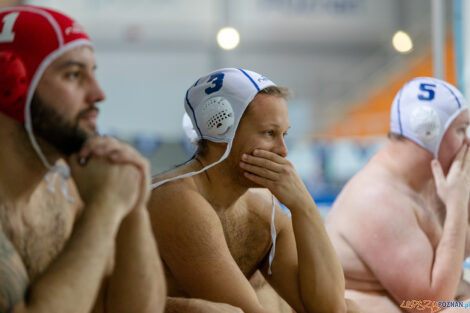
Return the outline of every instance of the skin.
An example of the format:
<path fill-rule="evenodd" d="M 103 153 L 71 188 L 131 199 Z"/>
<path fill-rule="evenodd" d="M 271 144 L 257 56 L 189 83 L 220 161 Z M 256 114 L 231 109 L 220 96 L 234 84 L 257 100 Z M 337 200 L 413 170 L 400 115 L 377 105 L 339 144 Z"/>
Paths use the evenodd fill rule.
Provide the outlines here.
<path fill-rule="evenodd" d="M 327 236 L 321 217 L 313 201 L 291 163 L 285 159 L 288 153 L 284 138 L 290 126 L 285 100 L 277 96 L 258 94 L 250 104 L 239 125 L 230 155 L 226 160 L 198 175 L 165 184 L 152 191 L 149 207 L 152 223 L 165 267 L 169 295 L 175 297 L 200 298 L 208 301 L 226 303 L 242 309 L 246 313 L 257 313 L 268 312 L 261 305 L 249 280 L 257 270 L 261 271 L 267 281 L 296 312 L 347 312 L 344 297 L 344 280 L 342 270 Z M 225 144 L 209 143 L 207 153 L 155 179 L 156 181 L 198 169 L 217 160 L 225 150 Z M 272 267 L 272 275 L 268 275 L 268 254 L 272 244 L 269 229 L 272 205 L 271 192 L 292 211 L 292 221 L 276 206 L 275 224 L 277 233 L 276 255 Z"/>
<path fill-rule="evenodd" d="M 462 301 L 470 296 L 468 284 L 461 279 L 463 259 L 469 255 L 469 236 L 468 208 L 470 189 L 470 156 L 466 131 L 469 124 L 468 111 L 463 111 L 453 122 L 446 132 L 442 140 L 437 160 L 433 160 L 432 154 L 408 139 L 390 140 L 368 163 L 364 168 L 347 183 L 335 202 L 326 220 L 327 229 L 343 266 L 346 279 L 346 295 L 357 302 L 364 312 L 420 312 L 419 308 L 399 308 L 403 300 Z M 464 308 L 450 308 L 442 312 L 463 312 Z"/>
<path fill-rule="evenodd" d="M 165 289 L 162 270 L 146 209 L 146 203 L 149 196 L 149 164 L 129 146 L 110 138 L 94 136 L 89 139 L 80 153 L 67 157 L 67 162 L 71 170 L 73 181 L 69 181 L 69 190 L 76 200 L 73 204 L 67 201 L 59 191 L 53 193 L 48 190 L 43 178 L 47 171 L 30 145 L 23 125 L 0 113 L 0 143 L 7 148 L 0 151 L 0 265 L 0 312 L 104 312 L 105 307 L 112 312 L 163 312 Z M 71 124 L 77 123 L 82 130 L 90 135 L 95 135 L 97 109 L 95 104 L 105 98 L 94 76 L 95 60 L 93 51 L 87 47 L 77 47 L 58 57 L 45 71 L 36 90 L 41 99 Z M 64 156 L 44 138 L 37 138 L 46 157 L 52 164 Z M 86 164 L 78 164 L 80 156 L 87 160 Z"/>

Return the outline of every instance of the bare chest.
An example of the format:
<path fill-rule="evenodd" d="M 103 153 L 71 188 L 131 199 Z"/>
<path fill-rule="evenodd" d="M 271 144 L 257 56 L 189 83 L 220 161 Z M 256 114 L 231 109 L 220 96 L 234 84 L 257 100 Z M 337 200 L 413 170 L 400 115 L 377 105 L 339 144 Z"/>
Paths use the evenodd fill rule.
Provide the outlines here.
<path fill-rule="evenodd" d="M 0 222 L 6 235 L 12 243 L 19 254 L 27 270 L 30 280 L 32 280 L 46 268 L 62 249 L 71 232 L 75 216 L 75 211 L 70 204 L 60 200 L 56 197 L 52 197 L 47 199 L 37 199 L 25 208 L 14 208 L 0 205 Z"/>
<path fill-rule="evenodd" d="M 250 277 L 257 270 L 261 263 L 269 252 L 271 246 L 270 227 L 269 221 L 262 217 L 262 215 L 257 214 L 255 210 L 251 210 L 242 206 L 234 210 L 218 214 L 224 231 L 224 236 L 232 256 L 246 277 Z"/>

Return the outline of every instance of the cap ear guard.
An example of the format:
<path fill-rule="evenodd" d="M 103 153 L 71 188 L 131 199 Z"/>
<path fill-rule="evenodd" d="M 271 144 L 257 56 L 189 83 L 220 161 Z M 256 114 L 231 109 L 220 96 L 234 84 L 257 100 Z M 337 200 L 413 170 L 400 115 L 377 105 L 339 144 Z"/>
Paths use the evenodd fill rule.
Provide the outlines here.
<path fill-rule="evenodd" d="M 10 51 L 0 51 L 0 73 L 3 73 L 0 76 L 0 110 L 10 116 L 18 120 L 23 120 L 23 105 L 28 88 L 27 73 L 25 66 L 21 58 Z"/>
<path fill-rule="evenodd" d="M 224 135 L 234 126 L 234 114 L 233 109 L 229 101 L 225 98 L 220 96 L 208 99 L 203 105 L 199 106 L 198 110 L 197 115 L 202 122 L 200 126 L 201 126 L 203 134 L 219 139 L 223 139 Z"/>
<path fill-rule="evenodd" d="M 412 112 L 410 116 L 410 124 L 413 132 L 415 133 L 416 137 L 424 143 L 430 143 L 438 139 L 441 132 L 441 122 L 438 114 L 431 106 L 422 105 L 415 108 Z"/>

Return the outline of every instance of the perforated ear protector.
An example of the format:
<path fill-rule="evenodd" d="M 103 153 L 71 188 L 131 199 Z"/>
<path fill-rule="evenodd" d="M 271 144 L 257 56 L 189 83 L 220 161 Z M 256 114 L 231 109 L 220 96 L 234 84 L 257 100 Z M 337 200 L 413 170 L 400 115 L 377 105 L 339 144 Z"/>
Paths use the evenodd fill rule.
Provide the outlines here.
<path fill-rule="evenodd" d="M 438 139 L 439 135 L 441 131 L 441 124 L 438 113 L 431 107 L 426 105 L 422 105 L 415 108 L 412 112 L 410 116 L 410 123 L 411 127 L 417 138 L 421 140 L 425 143 L 430 143 Z"/>
<path fill-rule="evenodd" d="M 202 120 L 201 127 L 203 127 L 203 133 L 216 138 L 222 138 L 234 125 L 234 114 L 233 109 L 229 101 L 223 97 L 219 96 L 208 99 L 203 105 L 198 107 L 198 116 L 200 116 Z"/>

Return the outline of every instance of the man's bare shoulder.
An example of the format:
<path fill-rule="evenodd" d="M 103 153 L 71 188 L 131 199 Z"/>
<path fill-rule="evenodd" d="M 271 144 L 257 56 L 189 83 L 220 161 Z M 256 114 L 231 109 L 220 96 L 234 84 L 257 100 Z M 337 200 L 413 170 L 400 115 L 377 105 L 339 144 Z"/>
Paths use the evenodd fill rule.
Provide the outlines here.
<path fill-rule="evenodd" d="M 29 281 L 27 275 L 26 270 L 19 255 L 5 234 L 0 225 L 0 312 L 12 312 L 15 308 L 23 303 Z"/>
<path fill-rule="evenodd" d="M 244 201 L 248 208 L 250 213 L 255 214 L 259 217 L 268 225 L 270 224 L 273 204 L 273 200 L 272 193 L 268 189 L 264 188 L 251 188 L 244 194 Z M 275 225 L 278 230 L 282 227 L 286 225 L 286 223 L 290 225 L 290 219 L 280 208 L 279 204 L 275 203 L 276 208 L 275 221 Z"/>
<path fill-rule="evenodd" d="M 375 167 L 365 167 L 346 184 L 338 196 L 333 206 L 332 211 L 340 211 L 347 214 L 346 211 L 350 211 L 353 215 L 363 213 L 368 214 L 370 210 L 375 210 L 379 208 L 385 210 L 391 207 L 394 211 L 397 206 L 402 208 L 404 203 L 409 203 L 411 197 L 407 185 L 389 173 L 382 169 Z"/>
<path fill-rule="evenodd" d="M 414 227 L 416 223 L 415 212 L 415 205 L 408 187 L 403 183 L 388 174 L 376 169 L 369 169 L 365 168 L 351 179 L 345 186 L 335 201 L 330 212 L 326 218 L 326 223 L 327 227 L 330 232 L 336 230 L 346 236 L 353 234 L 365 232 L 364 223 L 366 221 L 370 231 L 378 231 L 382 232 L 386 229 L 395 229 L 398 227 Z"/>

